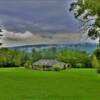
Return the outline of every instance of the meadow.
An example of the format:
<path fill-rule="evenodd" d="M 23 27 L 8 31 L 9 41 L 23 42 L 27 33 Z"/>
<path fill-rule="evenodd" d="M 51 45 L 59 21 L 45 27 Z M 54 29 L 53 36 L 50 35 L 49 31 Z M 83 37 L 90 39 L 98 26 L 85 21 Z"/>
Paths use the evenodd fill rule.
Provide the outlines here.
<path fill-rule="evenodd" d="M 96 73 L 96 70 L 94 69 L 68 69 L 64 71 L 57 72 L 49 71 L 35 71 L 22 68 L 1 68 L 0 71 L 0 100 L 100 100 L 100 75 Z"/>

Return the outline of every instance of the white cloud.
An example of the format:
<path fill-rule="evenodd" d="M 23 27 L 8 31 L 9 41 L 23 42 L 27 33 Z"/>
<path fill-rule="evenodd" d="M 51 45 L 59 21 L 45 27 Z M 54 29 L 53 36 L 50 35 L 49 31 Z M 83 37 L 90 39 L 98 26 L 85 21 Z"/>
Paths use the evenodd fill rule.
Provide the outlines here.
<path fill-rule="evenodd" d="M 4 29 L 3 35 L 4 33 L 4 37 L 2 43 L 3 41 L 4 46 L 12 46 L 25 45 L 44 44 L 54 44 L 67 43 L 74 42 L 72 43 L 77 43 L 81 42 L 82 43 L 86 42 L 91 43 L 98 43 L 98 39 L 94 41 L 90 39 L 87 38 L 87 41 L 86 39 L 82 41 L 81 40 L 83 34 L 78 33 L 72 34 L 74 33 L 64 33 L 50 34 L 51 33 L 47 34 L 33 33 L 32 33 L 28 31 L 27 31 L 24 33 L 17 32 L 16 34 L 16 32 L 12 32 L 5 30 Z"/>
<path fill-rule="evenodd" d="M 77 33 L 75 34 L 64 33 L 50 34 L 50 32 L 48 36 L 48 34 L 32 33 L 28 31 L 24 32 L 26 33 L 22 33 L 18 32 L 20 33 L 16 32 L 18 33 L 8 31 L 6 30 L 5 29 L 3 34 L 4 34 L 3 42 L 5 46 L 12 46 L 21 45 L 36 44 L 51 44 L 55 43 L 53 44 L 58 43 L 64 43 L 70 41 L 70 42 L 75 41 L 79 41 L 81 36 L 82 35 Z"/>
<path fill-rule="evenodd" d="M 16 40 L 20 40 L 31 39 L 33 36 L 30 32 L 26 31 L 26 32 L 22 34 L 23 33 L 17 33 L 5 31 L 5 38 Z"/>

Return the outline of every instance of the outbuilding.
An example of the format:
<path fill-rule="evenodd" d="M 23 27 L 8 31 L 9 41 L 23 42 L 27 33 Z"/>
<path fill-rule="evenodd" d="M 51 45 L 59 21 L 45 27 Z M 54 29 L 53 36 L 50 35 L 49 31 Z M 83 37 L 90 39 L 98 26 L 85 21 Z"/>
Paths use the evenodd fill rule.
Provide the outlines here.
<path fill-rule="evenodd" d="M 33 64 L 32 68 L 35 70 L 39 70 L 37 69 L 42 70 L 47 70 L 55 66 L 59 67 L 61 69 L 66 69 L 68 67 L 68 63 L 67 65 L 66 63 L 55 60 L 43 59 L 40 60 L 34 63 Z"/>

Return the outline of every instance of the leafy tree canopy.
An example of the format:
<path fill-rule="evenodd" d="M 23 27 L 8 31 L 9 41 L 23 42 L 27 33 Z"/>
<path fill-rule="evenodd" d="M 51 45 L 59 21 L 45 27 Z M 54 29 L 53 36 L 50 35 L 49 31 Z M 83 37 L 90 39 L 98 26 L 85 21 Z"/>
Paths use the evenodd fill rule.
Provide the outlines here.
<path fill-rule="evenodd" d="M 76 18 L 82 21 L 83 23 L 84 21 L 84 25 L 87 27 L 88 31 L 88 36 L 92 38 L 92 39 L 96 39 L 98 36 L 100 39 L 100 0 L 74 0 L 74 1 L 72 4 L 71 2 L 71 6 L 69 10 L 74 12 L 74 14 L 75 18 Z"/>

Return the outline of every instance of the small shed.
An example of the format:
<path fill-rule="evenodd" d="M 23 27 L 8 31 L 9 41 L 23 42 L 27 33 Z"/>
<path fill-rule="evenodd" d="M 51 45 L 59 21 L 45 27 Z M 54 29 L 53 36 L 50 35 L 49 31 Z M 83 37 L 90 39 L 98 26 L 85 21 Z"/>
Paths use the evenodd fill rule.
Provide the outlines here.
<path fill-rule="evenodd" d="M 67 65 L 66 63 L 55 60 L 42 59 L 34 63 L 33 64 L 32 68 L 34 69 L 38 69 L 45 70 L 51 68 L 55 65 L 57 65 L 61 68 L 59 69 L 66 69 L 64 68 L 68 67 L 68 63 Z"/>

